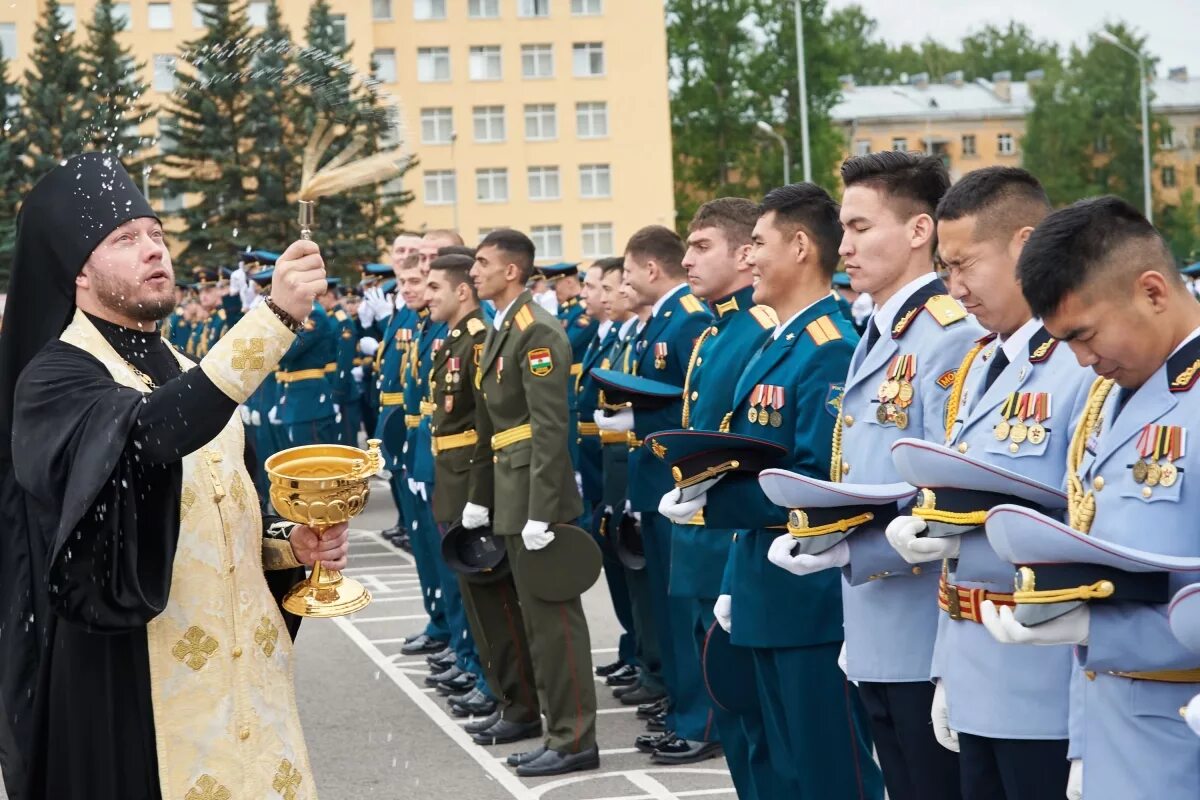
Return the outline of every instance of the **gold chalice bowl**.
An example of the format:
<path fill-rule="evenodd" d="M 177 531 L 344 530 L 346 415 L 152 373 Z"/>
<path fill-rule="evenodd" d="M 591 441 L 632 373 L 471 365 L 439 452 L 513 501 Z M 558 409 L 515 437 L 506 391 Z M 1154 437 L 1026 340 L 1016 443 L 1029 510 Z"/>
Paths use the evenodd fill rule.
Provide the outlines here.
<path fill-rule="evenodd" d="M 296 447 L 280 451 L 267 459 L 264 466 L 270 482 L 270 499 L 277 512 L 286 519 L 309 526 L 320 536 L 329 527 L 348 521 L 363 511 L 369 496 L 369 478 L 378 473 L 382 465 L 379 439 L 369 439 L 367 451 L 348 446 L 319 444 Z M 292 588 L 283 601 L 284 609 L 299 616 L 327 618 L 350 614 L 367 606 L 371 600 L 369 592 L 358 582 L 334 570 L 324 569 L 318 561 L 308 578 Z"/>

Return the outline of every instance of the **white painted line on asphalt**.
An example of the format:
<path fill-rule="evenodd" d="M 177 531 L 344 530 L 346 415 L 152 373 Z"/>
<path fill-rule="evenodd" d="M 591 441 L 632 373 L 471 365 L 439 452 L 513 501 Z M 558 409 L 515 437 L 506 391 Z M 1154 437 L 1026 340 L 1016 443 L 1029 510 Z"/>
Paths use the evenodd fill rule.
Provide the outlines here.
<path fill-rule="evenodd" d="M 732 794 L 737 791 L 734 787 L 725 788 L 690 790 L 682 791 L 673 793 L 668 797 L 677 798 L 709 796 Z M 638 794 L 634 795 L 628 795 L 593 798 L 588 798 L 588 800 L 655 800 L 656 795 L 644 794 Z"/>
<path fill-rule="evenodd" d="M 420 601 L 424 598 L 420 595 L 384 596 L 382 597 L 378 594 L 387 594 L 385 591 L 377 592 L 372 589 L 372 604 L 380 602 L 416 601 Z"/>
<path fill-rule="evenodd" d="M 636 712 L 637 708 L 634 706 L 627 706 L 629 707 L 605 708 L 597 709 L 597 714 L 608 714 L 631 713 Z"/>
<path fill-rule="evenodd" d="M 350 622 L 357 624 L 380 622 L 401 621 L 423 619 L 427 619 L 429 614 L 416 614 L 412 615 L 402 615 L 362 618 L 355 616 L 345 618 Z"/>
<path fill-rule="evenodd" d="M 505 766 L 496 762 L 488 752 L 474 744 L 469 735 L 451 718 L 406 675 L 374 646 L 367 637 L 345 618 L 334 618 L 333 621 L 353 643 L 373 661 L 408 697 L 418 708 L 493 779 L 508 791 L 515 800 L 536 800 L 537 796 L 527 787 Z"/>
<path fill-rule="evenodd" d="M 611 653 L 618 652 L 618 648 L 593 648 L 591 651 L 592 654 L 598 654 Z"/>
<path fill-rule="evenodd" d="M 539 785 L 535 790 L 535 797 L 542 798 L 549 792 L 579 783 L 617 777 L 624 777 L 640 789 L 652 793 L 631 796 L 645 800 L 673 800 L 677 797 L 697 796 L 718 793 L 714 790 L 694 790 L 671 793 L 647 773 L 656 772 L 678 775 L 685 774 L 717 775 L 729 778 L 728 770 L 682 767 L 656 768 L 642 770 L 622 770 L 607 772 L 596 772 L 572 775 L 558 780 Z M 607 796 L 588 800 L 625 800 L 625 796 Z M 735 790 L 731 788 L 722 790 L 721 793 L 729 793 Z"/>

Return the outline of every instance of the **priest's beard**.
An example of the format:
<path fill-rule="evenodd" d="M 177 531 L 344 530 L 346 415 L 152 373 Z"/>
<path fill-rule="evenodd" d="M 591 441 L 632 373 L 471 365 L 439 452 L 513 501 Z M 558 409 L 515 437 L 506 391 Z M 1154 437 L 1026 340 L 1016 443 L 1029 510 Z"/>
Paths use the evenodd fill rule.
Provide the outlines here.
<path fill-rule="evenodd" d="M 157 323 L 173 311 L 175 306 L 174 285 L 169 285 L 162 290 L 156 291 L 143 282 L 128 284 L 97 271 L 90 277 L 95 286 L 96 299 L 103 306 L 127 318 L 144 323 Z"/>

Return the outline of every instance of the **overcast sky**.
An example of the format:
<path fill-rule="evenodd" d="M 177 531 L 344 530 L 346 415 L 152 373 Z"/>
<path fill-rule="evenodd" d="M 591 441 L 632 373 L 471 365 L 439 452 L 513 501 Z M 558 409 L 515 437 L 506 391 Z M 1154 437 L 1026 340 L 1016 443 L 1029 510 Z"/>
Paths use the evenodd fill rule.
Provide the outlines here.
<path fill-rule="evenodd" d="M 1137 27 L 1148 37 L 1148 49 L 1160 59 L 1158 74 L 1164 76 L 1168 67 L 1187 66 L 1190 76 L 1200 76 L 1200 0 L 1139 0 L 1135 2 L 1112 0 L 1010 0 L 1000 3 L 977 0 L 916 0 L 912 3 L 893 0 L 830 0 L 829 6 L 834 9 L 857 3 L 879 22 L 878 34 L 892 43 L 917 42 L 929 35 L 948 44 L 957 42 L 962 36 L 990 22 L 1005 23 L 1011 19 L 1026 23 L 1038 38 L 1056 40 L 1065 48 L 1072 43 L 1083 45 L 1090 33 L 1098 29 L 1107 21 L 1124 21 Z"/>

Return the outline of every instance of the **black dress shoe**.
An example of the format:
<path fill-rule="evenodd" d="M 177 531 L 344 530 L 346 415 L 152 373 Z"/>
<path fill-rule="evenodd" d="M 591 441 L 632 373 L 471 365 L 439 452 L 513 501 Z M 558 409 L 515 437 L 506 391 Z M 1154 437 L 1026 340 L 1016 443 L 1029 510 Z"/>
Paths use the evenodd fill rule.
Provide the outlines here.
<path fill-rule="evenodd" d="M 493 712 L 485 718 L 470 723 L 464 726 L 464 730 L 469 734 L 477 734 L 490 728 L 498 722 L 501 718 L 501 712 L 497 710 Z"/>
<path fill-rule="evenodd" d="M 510 722 L 501 718 L 489 728 L 472 736 L 473 741 L 478 744 L 487 746 L 510 743 L 527 739 L 540 737 L 542 733 L 542 727 L 540 719 L 527 723 Z"/>
<path fill-rule="evenodd" d="M 492 714 L 497 709 L 497 702 L 488 696 L 476 685 L 472 690 L 457 699 L 451 697 L 450 704 L 452 713 L 456 716 L 486 716 Z"/>
<path fill-rule="evenodd" d="M 654 752 L 658 747 L 664 743 L 674 739 L 676 735 L 672 732 L 663 732 L 661 733 L 650 733 L 637 736 L 634 743 L 636 749 L 640 752 L 649 754 Z"/>
<path fill-rule="evenodd" d="M 436 687 L 463 674 L 463 671 L 456 666 L 453 666 L 445 671 L 424 677 L 424 682 L 426 685 Z"/>
<path fill-rule="evenodd" d="M 656 701 L 638 706 L 636 713 L 636 717 L 640 719 L 648 719 L 666 710 L 668 701 L 665 696 Z"/>
<path fill-rule="evenodd" d="M 717 741 L 709 742 L 695 741 L 674 737 L 671 741 L 663 743 L 654 749 L 650 759 L 655 763 L 670 765 L 680 765 L 689 764 L 721 756 L 723 752 L 721 743 Z"/>
<path fill-rule="evenodd" d="M 630 686 L 637 682 L 639 675 L 639 671 L 637 667 L 630 665 L 624 665 L 608 675 L 605 681 L 607 686 L 615 686 L 619 687 Z"/>
<path fill-rule="evenodd" d="M 516 774 L 521 777 L 535 777 L 556 775 L 579 771 L 598 769 L 600 764 L 598 747 L 594 744 L 591 748 L 575 754 L 570 754 L 548 749 L 536 758 L 517 767 Z"/>
<path fill-rule="evenodd" d="M 440 663 L 448 665 L 457 662 L 457 655 L 449 645 L 441 650 L 425 657 L 427 664 L 434 666 Z"/>
<path fill-rule="evenodd" d="M 641 685 L 634 690 L 626 693 L 622 693 L 618 698 L 622 705 L 631 706 L 635 706 L 657 702 L 665 697 L 663 693 L 655 691 Z"/>
<path fill-rule="evenodd" d="M 595 674 L 600 677 L 607 677 L 627 665 L 621 660 L 619 659 L 613 662 L 595 667 Z"/>
<path fill-rule="evenodd" d="M 471 673 L 463 672 L 460 675 L 450 680 L 442 682 L 436 689 L 439 694 L 444 696 L 464 694 L 472 690 L 475 686 L 477 681 L 476 676 Z"/>
<path fill-rule="evenodd" d="M 426 633 L 422 633 L 417 636 L 407 639 L 401 648 L 402 654 L 409 656 L 422 655 L 437 652 L 445 648 L 448 643 L 431 638 Z"/>
<path fill-rule="evenodd" d="M 509 766 L 516 767 L 529 762 L 541 756 L 546 750 L 545 744 L 533 750 L 512 754 L 507 757 L 506 762 Z"/>
<path fill-rule="evenodd" d="M 652 717 L 646 720 L 646 730 L 653 732 L 662 732 L 666 731 L 666 712 L 663 712 Z"/>
<path fill-rule="evenodd" d="M 380 531 L 381 536 L 391 539 L 405 533 L 405 531 L 403 527 L 399 525 Z"/>

